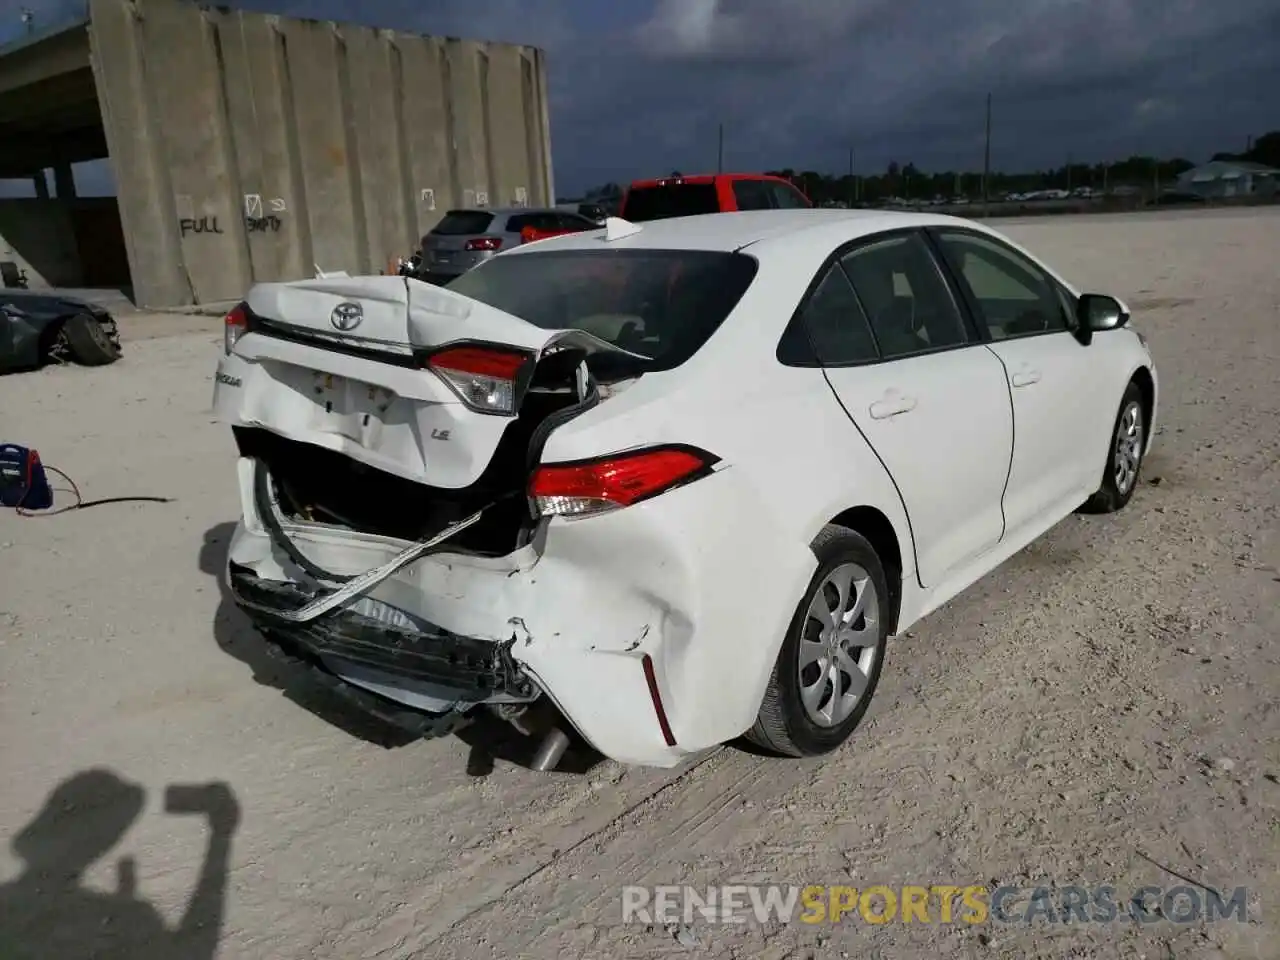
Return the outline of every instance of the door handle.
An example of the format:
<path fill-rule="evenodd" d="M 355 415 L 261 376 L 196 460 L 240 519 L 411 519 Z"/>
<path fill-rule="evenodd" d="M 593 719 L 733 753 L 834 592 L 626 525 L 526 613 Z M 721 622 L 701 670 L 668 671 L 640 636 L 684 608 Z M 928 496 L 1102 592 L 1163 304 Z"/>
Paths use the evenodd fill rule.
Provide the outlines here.
<path fill-rule="evenodd" d="M 869 408 L 870 416 L 874 419 L 885 419 L 912 411 L 915 407 L 917 402 L 914 398 L 910 397 L 893 396 L 874 403 Z"/>
<path fill-rule="evenodd" d="M 1034 384 L 1040 381 L 1041 375 L 1039 371 L 1031 370 L 1023 370 L 1013 374 L 1012 379 L 1012 383 L 1013 387 L 1022 387 Z"/>

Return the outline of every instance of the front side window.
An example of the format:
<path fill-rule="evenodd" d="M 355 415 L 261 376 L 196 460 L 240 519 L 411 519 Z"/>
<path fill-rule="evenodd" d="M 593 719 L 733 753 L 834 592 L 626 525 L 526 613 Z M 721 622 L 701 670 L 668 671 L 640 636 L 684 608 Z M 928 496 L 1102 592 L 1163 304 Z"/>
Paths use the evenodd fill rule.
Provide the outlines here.
<path fill-rule="evenodd" d="M 1063 331 L 1070 328 L 1061 295 L 1052 281 L 1040 269 L 1014 250 L 992 239 L 962 232 L 938 232 L 937 239 L 954 271 L 960 275 L 978 308 L 981 319 L 994 341 L 1040 333 Z"/>
<path fill-rule="evenodd" d="M 879 241 L 857 248 L 842 258 L 841 265 L 846 272 L 870 323 L 882 356 L 887 359 L 964 345 L 969 339 L 962 316 L 924 238 L 914 233 Z"/>
<path fill-rule="evenodd" d="M 544 329 L 578 328 L 646 359 L 633 365 L 645 371 L 669 370 L 685 362 L 697 352 L 732 311 L 755 278 L 758 263 L 746 254 L 703 251 L 655 250 L 577 250 L 531 251 L 527 253 L 496 257 L 452 281 L 448 289 L 511 314 Z M 629 362 L 625 359 L 601 355 L 592 361 L 601 364 Z"/>

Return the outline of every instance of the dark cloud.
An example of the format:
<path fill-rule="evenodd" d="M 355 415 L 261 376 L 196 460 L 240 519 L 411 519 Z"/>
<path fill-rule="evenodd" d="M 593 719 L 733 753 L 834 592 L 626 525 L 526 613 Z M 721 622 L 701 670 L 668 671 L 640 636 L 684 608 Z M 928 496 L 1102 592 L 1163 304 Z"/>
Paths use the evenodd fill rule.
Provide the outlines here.
<path fill-rule="evenodd" d="M 1200 160 L 1219 150 L 1243 149 L 1247 137 L 1280 126 L 1274 95 L 1280 87 L 1280 0 L 878 0 L 485 0 L 248 0 L 241 6 L 321 19 L 352 19 L 421 32 L 532 43 L 548 49 L 551 75 L 552 127 L 557 187 L 567 193 L 604 181 L 715 166 L 718 124 L 725 124 L 726 165 L 738 169 L 788 167 L 843 171 L 851 145 L 863 171 L 910 161 L 925 169 L 981 168 L 985 97 L 993 95 L 993 165 L 1013 170 L 1148 152 Z"/>

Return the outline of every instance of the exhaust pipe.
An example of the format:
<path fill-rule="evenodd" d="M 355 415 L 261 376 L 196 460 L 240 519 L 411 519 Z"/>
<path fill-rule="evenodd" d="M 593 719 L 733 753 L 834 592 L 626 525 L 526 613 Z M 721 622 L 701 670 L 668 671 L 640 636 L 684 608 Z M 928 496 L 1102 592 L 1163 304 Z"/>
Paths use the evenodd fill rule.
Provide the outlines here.
<path fill-rule="evenodd" d="M 545 736 L 531 762 L 532 769 L 539 772 L 548 772 L 554 769 L 560 762 L 570 743 L 569 737 L 558 727 L 553 727 Z"/>

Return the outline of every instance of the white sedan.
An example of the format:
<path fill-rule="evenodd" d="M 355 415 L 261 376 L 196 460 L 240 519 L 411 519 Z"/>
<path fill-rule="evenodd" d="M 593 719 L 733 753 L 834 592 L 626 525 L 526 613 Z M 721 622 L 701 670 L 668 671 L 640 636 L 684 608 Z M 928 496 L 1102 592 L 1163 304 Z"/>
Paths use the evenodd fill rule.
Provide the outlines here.
<path fill-rule="evenodd" d="M 444 289 L 389 275 L 258 285 L 227 319 L 227 349 L 216 376 L 215 407 L 237 436 L 242 516 L 229 551 L 229 586 L 271 645 L 371 710 L 432 736 L 490 709 L 541 740 L 534 766 L 554 767 L 573 728 L 601 753 L 626 763 L 665 766 L 743 734 L 782 756 L 821 755 L 845 742 L 866 713 L 885 662 L 888 642 L 1079 508 L 1118 511 L 1132 498 L 1157 414 L 1157 375 L 1145 340 L 1118 299 L 1079 291 L 1025 250 L 979 223 L 930 214 L 805 209 L 733 213 L 629 224 L 532 243 L 499 256 Z"/>

